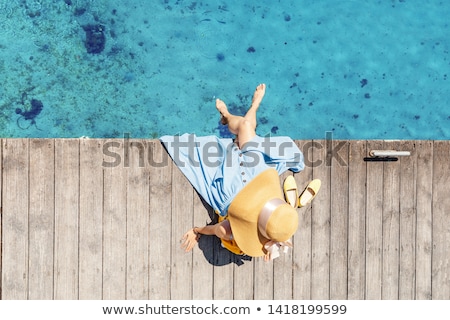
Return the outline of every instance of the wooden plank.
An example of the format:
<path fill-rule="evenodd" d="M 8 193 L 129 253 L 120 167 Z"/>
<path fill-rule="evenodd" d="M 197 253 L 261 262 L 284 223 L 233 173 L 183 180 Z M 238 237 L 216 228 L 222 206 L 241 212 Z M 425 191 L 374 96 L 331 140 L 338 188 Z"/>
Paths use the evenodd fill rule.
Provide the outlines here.
<path fill-rule="evenodd" d="M 322 184 L 320 192 L 313 202 L 312 207 L 312 279 L 311 298 L 314 299 L 326 300 L 330 298 L 330 229 L 331 209 L 330 205 L 331 201 L 331 186 L 330 179 L 331 181 L 330 151 L 329 140 L 315 140 L 319 144 L 313 150 L 313 178 L 317 178 L 321 180 Z"/>
<path fill-rule="evenodd" d="M 54 298 L 57 299 L 69 300 L 78 299 L 79 269 L 78 249 L 79 239 L 79 139 L 57 139 L 55 142 L 55 238 L 54 271 L 55 276 L 54 283 Z"/>
<path fill-rule="evenodd" d="M 432 227 L 433 223 L 432 217 L 433 201 L 433 141 L 418 141 L 416 148 L 417 157 L 416 200 L 417 211 L 416 234 L 416 257 L 415 261 L 416 267 L 416 279 L 415 298 L 421 300 L 428 300 L 432 298 L 432 239 L 433 231 Z"/>
<path fill-rule="evenodd" d="M 79 299 L 96 300 L 102 299 L 103 295 L 103 233 L 103 172 L 102 167 L 103 157 L 102 140 L 92 139 L 80 139 L 80 196 L 79 229 Z"/>
<path fill-rule="evenodd" d="M 450 175 L 450 143 L 447 141 L 434 141 L 433 185 L 433 241 L 432 264 L 432 298 L 436 300 L 450 299 L 450 245 L 449 247 L 450 239 L 450 199 L 449 195 Z"/>
<path fill-rule="evenodd" d="M 383 170 L 383 254 L 382 263 L 383 267 L 382 280 L 382 299 L 398 299 L 399 290 L 398 286 L 399 280 L 399 250 L 400 214 L 399 210 L 400 202 L 399 194 L 400 190 L 400 162 L 385 162 Z M 399 150 L 401 145 L 397 142 L 393 142 L 389 141 L 384 143 L 384 150 Z"/>
<path fill-rule="evenodd" d="M 212 260 L 214 249 L 214 236 L 201 236 L 198 244 L 198 248 L 194 248 L 193 255 L 192 285 L 193 293 L 193 299 L 198 300 L 213 300 L 213 285 L 214 268 L 211 262 Z M 194 226 L 204 226 L 210 223 L 213 219 L 215 214 L 210 206 L 205 202 L 202 199 L 195 191 L 194 193 L 193 206 L 194 222 Z M 186 232 L 189 228 L 187 225 Z"/>
<path fill-rule="evenodd" d="M 407 300 L 411 300 L 415 299 L 415 263 L 416 259 L 415 255 L 416 249 L 416 184 L 417 178 L 416 174 L 417 154 L 415 149 L 416 143 L 413 141 L 405 141 L 400 146 L 399 150 L 410 151 L 411 155 L 407 157 L 400 157 L 400 235 L 400 257 L 399 266 L 400 270 L 399 277 L 399 299 Z"/>
<path fill-rule="evenodd" d="M 286 253 L 281 253 L 279 257 L 273 261 L 273 273 L 274 279 L 273 300 L 293 300 L 293 287 L 292 285 L 293 281 L 292 277 L 293 273 L 293 267 L 292 269 L 293 261 L 293 257 L 292 248 Z"/>
<path fill-rule="evenodd" d="M 274 300 L 274 264 L 270 262 L 265 262 L 263 258 L 253 258 L 254 268 L 254 300 Z M 238 285 L 235 286 L 238 287 Z"/>
<path fill-rule="evenodd" d="M 127 180 L 127 279 L 126 286 L 127 290 L 126 299 L 149 299 L 149 197 L 149 170 L 146 165 L 146 145 L 145 141 L 139 140 L 134 140 L 125 139 L 125 160 L 124 164 L 127 168 L 128 173 Z"/>
<path fill-rule="evenodd" d="M 186 230 L 193 226 L 193 189 L 191 185 L 180 170 L 174 166 L 172 173 L 172 242 L 171 253 L 172 257 L 171 272 L 171 299 L 192 299 L 192 281 L 185 281 L 192 278 L 192 266 L 193 252 L 185 253 L 180 246 L 180 241 Z"/>
<path fill-rule="evenodd" d="M 366 267 L 365 260 L 365 239 L 366 235 L 365 231 L 366 217 L 366 164 L 363 159 L 367 153 L 366 146 L 366 141 L 351 141 L 349 146 L 348 191 L 349 196 L 348 209 L 348 226 L 348 299 L 355 300 L 361 300 L 365 298 L 365 271 Z"/>
<path fill-rule="evenodd" d="M 213 285 L 213 292 L 214 300 L 229 300 L 234 299 L 234 283 L 232 283 L 231 279 L 234 279 L 234 272 L 233 261 L 235 261 L 235 255 L 226 249 L 220 246 L 220 241 L 217 237 L 216 243 L 218 244 L 214 246 L 214 267 L 213 276 L 214 280 Z"/>
<path fill-rule="evenodd" d="M 127 170 L 124 166 L 124 140 L 105 140 L 102 148 L 104 153 L 103 162 L 104 171 L 103 206 L 103 291 L 103 299 L 112 300 L 125 300 L 126 296 L 127 243 Z"/>
<path fill-rule="evenodd" d="M 331 206 L 332 210 L 330 232 L 331 232 L 330 259 L 330 299 L 339 300 L 347 299 L 348 293 L 347 289 L 348 277 L 348 251 L 349 195 L 349 143 L 344 141 L 333 141 L 333 148 L 331 166 L 330 188 L 331 190 Z"/>
<path fill-rule="evenodd" d="M 299 227 L 293 239 L 293 299 L 298 300 L 306 300 L 311 299 L 311 275 L 312 255 L 311 210 L 312 210 L 311 205 L 298 209 L 299 217 Z M 313 141 L 309 140 L 304 140 L 295 142 L 304 155 L 305 167 L 302 172 L 293 174 L 300 194 L 312 179 L 313 173 L 313 163 L 312 152 L 314 145 Z"/>
<path fill-rule="evenodd" d="M 28 245 L 29 221 L 28 192 L 29 182 L 28 178 L 29 152 L 28 139 L 5 139 L 3 142 L 3 167 L 2 188 L 3 192 L 2 225 L 2 299 L 6 299 L 23 300 L 28 298 L 28 282 L 29 278 L 28 267 Z"/>
<path fill-rule="evenodd" d="M 220 239 L 214 236 L 214 259 L 213 263 L 214 267 L 213 274 L 213 294 L 214 300 L 230 300 L 234 299 L 235 290 L 237 285 L 234 281 L 234 275 L 235 269 L 233 264 L 236 263 L 240 266 L 243 264 L 252 264 L 251 258 L 246 256 L 237 256 L 221 246 Z M 236 272 L 240 272 L 240 267 L 236 268 Z"/>
<path fill-rule="evenodd" d="M 233 255 L 233 261 L 232 263 L 234 267 L 233 280 L 233 300 L 252 300 L 254 296 L 254 281 L 255 283 L 254 267 L 252 261 L 243 261 L 240 256 Z"/>
<path fill-rule="evenodd" d="M 149 222 L 150 238 L 149 252 L 150 258 L 150 299 L 160 299 L 169 300 L 171 296 L 170 288 L 171 266 L 171 240 L 172 236 L 171 232 L 172 218 L 172 203 L 174 197 L 172 193 L 172 161 L 159 141 L 153 141 L 149 143 L 151 159 L 149 162 L 150 178 L 150 218 Z"/>
<path fill-rule="evenodd" d="M 29 178 L 30 182 L 29 189 L 30 198 L 29 215 L 29 299 L 35 300 L 40 299 L 49 300 L 53 299 L 53 281 L 54 275 L 53 271 L 54 249 L 54 220 L 55 216 L 54 179 L 55 170 L 54 163 L 55 151 L 53 139 L 31 139 L 29 142 L 30 153 L 29 172 Z"/>
<path fill-rule="evenodd" d="M 383 162 L 367 162 L 366 203 L 366 276 L 366 287 L 365 298 L 369 300 L 380 300 L 382 295 L 382 256 L 383 240 L 382 236 L 383 232 Z M 383 150 L 383 141 L 367 141 L 367 157 L 371 150 Z"/>

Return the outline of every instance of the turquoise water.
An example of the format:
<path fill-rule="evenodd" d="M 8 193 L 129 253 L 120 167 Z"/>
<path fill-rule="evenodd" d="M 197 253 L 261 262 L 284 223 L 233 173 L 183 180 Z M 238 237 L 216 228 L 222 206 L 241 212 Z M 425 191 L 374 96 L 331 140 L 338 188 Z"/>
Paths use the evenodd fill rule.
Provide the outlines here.
<path fill-rule="evenodd" d="M 324 139 L 326 132 L 332 132 L 335 139 L 450 139 L 449 81 L 450 71 L 450 40 L 449 33 L 450 1 L 427 0 L 341 1 L 244 1 L 240 0 L 206 1 L 160 0 L 156 1 L 94 0 L 0 0 L 0 109 L 0 137 L 123 137 L 124 133 L 141 138 L 154 138 L 164 134 L 189 133 L 229 136 L 225 128 L 221 127 L 214 103 L 216 97 L 222 98 L 233 112 L 243 113 L 249 105 L 254 88 L 261 82 L 267 83 L 266 95 L 259 112 L 258 134 L 288 135 L 295 139 Z M 87 29 L 92 31 L 90 37 L 96 43 L 86 46 Z"/>

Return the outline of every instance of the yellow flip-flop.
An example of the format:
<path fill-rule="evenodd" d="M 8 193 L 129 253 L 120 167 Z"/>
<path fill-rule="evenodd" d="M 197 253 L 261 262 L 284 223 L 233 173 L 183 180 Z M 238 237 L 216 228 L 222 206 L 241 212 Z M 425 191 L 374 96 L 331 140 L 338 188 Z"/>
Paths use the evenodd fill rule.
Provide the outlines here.
<path fill-rule="evenodd" d="M 293 176 L 289 175 L 284 181 L 283 187 L 285 199 L 288 204 L 295 208 L 297 208 L 299 203 L 298 190 L 297 185 Z"/>
<path fill-rule="evenodd" d="M 321 186 L 321 180 L 317 179 L 313 179 L 307 186 L 302 193 L 299 198 L 298 205 L 299 207 L 303 207 L 310 203 L 315 197 L 317 194 Z"/>

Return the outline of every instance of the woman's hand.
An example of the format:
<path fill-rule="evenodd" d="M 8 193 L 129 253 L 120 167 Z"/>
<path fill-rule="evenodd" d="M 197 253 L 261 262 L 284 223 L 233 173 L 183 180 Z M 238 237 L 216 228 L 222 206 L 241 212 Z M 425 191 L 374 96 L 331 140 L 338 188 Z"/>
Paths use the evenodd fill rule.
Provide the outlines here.
<path fill-rule="evenodd" d="M 181 247 L 187 252 L 191 251 L 196 244 L 197 244 L 200 237 L 200 235 L 196 232 L 193 230 L 196 228 L 193 228 L 191 229 L 185 233 L 182 239 L 182 243 Z"/>

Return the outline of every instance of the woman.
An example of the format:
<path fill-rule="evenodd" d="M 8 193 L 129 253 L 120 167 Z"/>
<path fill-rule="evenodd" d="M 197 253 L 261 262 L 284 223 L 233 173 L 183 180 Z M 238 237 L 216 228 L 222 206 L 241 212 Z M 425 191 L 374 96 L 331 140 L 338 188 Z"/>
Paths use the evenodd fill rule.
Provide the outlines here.
<path fill-rule="evenodd" d="M 304 167 L 303 154 L 289 137 L 259 137 L 256 133 L 257 120 L 256 115 L 266 89 L 265 84 L 259 84 L 255 90 L 250 108 L 243 117 L 231 114 L 222 100 L 216 99 L 216 107 L 221 116 L 221 122 L 227 125 L 230 132 L 236 135 L 235 139 L 220 139 L 215 136 L 198 137 L 186 134 L 179 136 L 164 136 L 160 139 L 176 164 L 197 191 L 219 216 L 219 223 L 190 229 L 183 235 L 182 246 L 188 253 L 197 243 L 200 235 L 214 235 L 220 238 L 224 247 L 237 254 L 246 254 L 250 256 L 265 256 L 266 261 L 277 256 L 278 247 L 290 246 L 289 240 L 298 228 L 298 215 L 296 209 L 285 202 L 278 175 L 289 169 L 294 172 L 300 172 Z"/>

